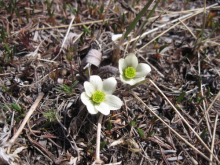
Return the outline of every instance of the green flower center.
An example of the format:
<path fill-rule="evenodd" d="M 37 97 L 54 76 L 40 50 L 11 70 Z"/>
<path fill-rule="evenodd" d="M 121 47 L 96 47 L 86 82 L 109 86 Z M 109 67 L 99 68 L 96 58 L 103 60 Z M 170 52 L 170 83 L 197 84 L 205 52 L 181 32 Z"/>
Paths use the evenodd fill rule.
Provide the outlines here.
<path fill-rule="evenodd" d="M 129 67 L 125 69 L 124 73 L 125 77 L 129 79 L 134 77 L 136 75 L 136 71 L 133 67 Z"/>
<path fill-rule="evenodd" d="M 105 99 L 105 93 L 101 91 L 96 91 L 92 96 L 92 101 L 95 103 L 100 103 L 104 101 Z"/>

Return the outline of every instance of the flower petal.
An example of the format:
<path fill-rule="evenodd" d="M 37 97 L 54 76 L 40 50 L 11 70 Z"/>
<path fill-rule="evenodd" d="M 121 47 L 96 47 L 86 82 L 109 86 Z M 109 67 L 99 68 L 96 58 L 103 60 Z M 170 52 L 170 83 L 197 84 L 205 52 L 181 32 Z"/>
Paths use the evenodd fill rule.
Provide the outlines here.
<path fill-rule="evenodd" d="M 115 78 L 113 77 L 111 77 L 103 81 L 103 87 L 102 91 L 106 94 L 111 94 L 116 90 L 117 82 Z"/>
<path fill-rule="evenodd" d="M 129 54 L 125 59 L 125 61 L 127 65 L 127 67 L 133 67 L 135 69 L 138 65 L 138 60 L 136 56 L 134 55 L 136 54 Z"/>
<path fill-rule="evenodd" d="M 83 104 L 87 105 L 88 102 L 90 102 L 90 97 L 85 93 L 87 92 L 83 92 L 81 95 L 81 100 L 83 103 Z"/>
<path fill-rule="evenodd" d="M 105 100 L 101 103 L 99 105 L 95 105 L 95 108 L 100 112 L 105 115 L 108 115 L 110 112 L 110 110 L 115 110 L 120 109 L 122 105 L 122 101 L 120 100 L 121 99 L 113 95 L 107 95 Z"/>
<path fill-rule="evenodd" d="M 120 78 L 122 82 L 130 85 L 134 85 L 139 82 L 144 80 L 145 78 L 144 77 L 136 78 L 128 79 L 122 75 L 120 75 Z"/>
<path fill-rule="evenodd" d="M 108 105 L 111 111 L 112 110 L 116 110 L 121 108 L 122 104 L 122 102 L 120 98 L 116 96 L 112 95 L 107 95 L 105 100 L 102 102 Z"/>
<path fill-rule="evenodd" d="M 94 87 L 90 82 L 86 81 L 84 83 L 84 88 L 86 93 L 90 98 L 94 92 L 95 94 L 95 88 Z"/>
<path fill-rule="evenodd" d="M 92 75 L 94 76 L 90 76 L 90 82 L 94 87 L 95 91 L 101 91 L 103 86 L 103 83 L 100 77 L 96 75 Z"/>
<path fill-rule="evenodd" d="M 95 105 L 95 108 L 100 112 L 105 115 L 109 115 L 110 111 L 110 109 L 108 105 L 105 103 L 103 102 L 98 105 Z"/>
<path fill-rule="evenodd" d="M 97 114 L 98 112 L 98 110 L 96 110 L 93 104 L 92 103 L 92 102 L 86 93 L 87 92 L 83 92 L 81 95 L 81 101 L 86 105 L 87 109 L 88 110 L 90 114 Z"/>
<path fill-rule="evenodd" d="M 139 63 L 136 69 L 136 73 L 135 78 L 141 77 L 145 77 L 151 70 L 151 67 L 147 64 L 143 63 Z"/>
<path fill-rule="evenodd" d="M 119 67 L 118 66 L 119 70 L 119 73 L 122 74 L 123 74 L 123 71 L 128 67 L 126 62 L 125 59 L 121 59 L 123 58 L 119 59 L 119 63 L 118 61 Z"/>
<path fill-rule="evenodd" d="M 98 111 L 91 102 L 89 102 L 91 103 L 86 106 L 89 113 L 92 114 L 97 114 L 98 112 Z"/>

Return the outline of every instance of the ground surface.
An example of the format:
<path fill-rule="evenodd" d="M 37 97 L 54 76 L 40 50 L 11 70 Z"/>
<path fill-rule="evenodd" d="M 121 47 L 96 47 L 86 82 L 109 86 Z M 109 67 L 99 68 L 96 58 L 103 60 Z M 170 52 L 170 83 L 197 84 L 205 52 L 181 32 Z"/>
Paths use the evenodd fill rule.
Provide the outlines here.
<path fill-rule="evenodd" d="M 219 125 L 220 103 L 219 97 L 220 81 L 220 56 L 219 5 L 214 1 L 207 1 L 206 5 L 201 0 L 191 1 L 183 1 L 173 0 L 160 2 L 153 13 L 149 18 L 143 29 L 139 29 L 153 8 L 155 3 L 150 6 L 148 10 L 135 25 L 130 34 L 125 40 L 115 40 L 116 35 L 126 31 L 147 2 L 125 1 L 105 1 L 102 6 L 102 1 L 83 2 L 83 0 L 73 1 L 56 0 L 52 1 L 28 1 L 2 0 L 0 4 L 0 26 L 1 32 L 0 55 L 0 118 L 1 126 L 0 149 L 1 164 L 29 164 L 33 165 L 48 164 L 91 164 L 95 161 L 96 141 L 96 128 L 99 115 L 90 115 L 80 99 L 80 95 L 84 90 L 83 83 L 88 80 L 89 74 L 98 75 L 103 79 L 113 76 L 117 81 L 117 89 L 114 94 L 123 100 L 123 105 L 118 111 L 111 111 L 110 115 L 104 117 L 102 122 L 101 143 L 101 158 L 105 164 L 122 164 L 126 165 L 147 164 L 208 164 L 211 159 L 215 165 L 219 163 L 215 160 L 220 158 L 220 129 Z M 139 62 L 150 64 L 152 71 L 145 77 L 153 81 L 146 81 L 127 91 L 129 86 L 120 81 L 118 69 L 118 60 L 133 52 L 138 58 Z M 191 13 L 196 15 L 174 22 L 174 20 Z M 214 6 L 204 14 L 203 9 L 210 6 Z M 21 132 L 18 137 L 14 137 L 20 127 Z M 100 51 L 89 57 L 94 49 Z M 25 119 L 31 109 L 35 110 Z M 28 119 L 24 127 L 20 124 Z M 156 118 L 152 111 L 159 116 Z M 132 40 L 137 37 L 138 42 Z M 90 69 L 88 63 L 92 64 Z M 143 37 L 138 37 L 141 33 Z"/>

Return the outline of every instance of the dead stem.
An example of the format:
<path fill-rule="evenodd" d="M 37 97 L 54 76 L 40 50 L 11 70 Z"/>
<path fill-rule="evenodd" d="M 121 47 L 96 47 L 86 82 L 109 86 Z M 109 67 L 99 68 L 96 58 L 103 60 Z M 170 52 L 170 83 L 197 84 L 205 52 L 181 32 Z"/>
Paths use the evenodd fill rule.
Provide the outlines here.
<path fill-rule="evenodd" d="M 11 145 L 14 144 L 15 141 L 18 137 L 22 131 L 25 125 L 29 119 L 31 115 L 32 115 L 34 111 L 37 107 L 42 98 L 43 98 L 44 94 L 42 91 L 40 94 L 39 92 L 39 94 L 33 105 L 32 105 L 30 109 L 26 115 L 22 123 L 19 128 L 15 134 L 10 140 L 9 142 Z"/>
<path fill-rule="evenodd" d="M 210 159 L 212 162 L 213 155 L 212 157 L 213 153 L 214 146 L 215 138 L 216 130 L 218 118 L 218 114 L 217 113 L 215 120 L 215 122 L 213 132 L 213 137 L 212 135 L 213 139 L 212 137 L 211 150 L 212 152 L 210 154 Z M 211 161 L 210 163 L 209 161 L 209 165 L 212 165 Z"/>
<path fill-rule="evenodd" d="M 196 148 L 191 144 L 184 138 L 178 133 L 173 129 L 154 112 L 137 96 L 133 91 L 132 94 L 138 101 L 140 101 L 149 111 L 150 109 L 150 112 L 154 115 L 164 124 L 173 132 L 182 140 L 188 145 L 194 149 L 196 151 L 203 157 L 207 160 L 211 162 L 211 160 Z"/>
<path fill-rule="evenodd" d="M 185 119 L 175 107 L 165 95 L 157 86 L 152 80 L 149 80 L 154 87 L 156 87 L 156 88 L 163 96 L 172 107 L 179 116 L 190 129 L 195 135 L 198 139 L 209 152 L 211 153 L 211 150 L 210 149 L 204 142 L 201 138 L 189 124 Z M 215 155 L 213 155 L 216 160 L 220 163 L 220 162 Z"/>

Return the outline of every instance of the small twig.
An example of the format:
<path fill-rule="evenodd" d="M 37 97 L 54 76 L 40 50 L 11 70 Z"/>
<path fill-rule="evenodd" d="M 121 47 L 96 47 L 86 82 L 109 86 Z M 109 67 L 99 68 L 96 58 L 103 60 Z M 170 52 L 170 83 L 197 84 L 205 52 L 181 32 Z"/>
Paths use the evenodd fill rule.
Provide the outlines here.
<path fill-rule="evenodd" d="M 178 21 L 180 18 L 183 22 L 184 21 L 192 17 L 201 13 L 202 12 L 204 11 L 202 10 L 203 11 L 200 10 L 195 13 L 191 13 L 183 16 L 179 18 L 169 22 L 168 24 L 160 25 L 162 26 L 153 29 L 149 31 L 142 34 L 142 37 L 144 37 L 149 34 L 153 32 L 158 30 L 159 29 L 164 27 L 168 25 Z M 139 51 L 144 48 L 155 40 L 159 37 L 166 33 L 167 32 L 171 29 L 175 27 L 179 24 L 181 23 L 179 22 L 175 24 L 168 29 L 164 31 L 164 32 L 157 36 L 149 42 L 143 46 L 137 51 Z M 218 5 L 218 3 L 214 4 L 206 8 L 207 9 L 208 9 L 214 6 Z M 131 42 L 134 41 L 139 38 L 139 36 L 131 40 Z M 125 41 L 124 46 L 126 43 Z"/>
<path fill-rule="evenodd" d="M 218 118 L 218 114 L 216 114 L 215 122 L 213 132 L 213 137 L 212 135 L 213 139 L 212 137 L 211 149 L 212 153 L 210 153 L 210 159 L 212 162 L 213 155 L 212 157 L 213 153 L 214 146 L 215 138 L 216 130 Z M 212 165 L 211 161 L 209 164 L 210 165 Z"/>
<path fill-rule="evenodd" d="M 156 88 L 162 95 L 167 101 L 179 116 L 190 129 L 195 135 L 198 139 L 209 152 L 211 153 L 211 150 L 210 149 L 204 142 L 201 138 L 189 124 L 181 114 L 170 101 L 165 95 L 157 86 L 152 80 L 149 80 L 150 83 L 155 87 L 156 87 Z M 213 155 L 216 160 L 220 163 L 220 162 L 215 155 Z"/>
<path fill-rule="evenodd" d="M 214 103 L 218 98 L 220 94 L 220 90 L 210 105 L 206 111 L 204 115 L 198 123 L 198 125 L 199 125 L 208 112 L 211 108 Z"/>
<path fill-rule="evenodd" d="M 160 117 L 152 110 L 137 96 L 133 91 L 132 94 L 137 100 L 139 100 L 149 111 L 150 109 L 150 112 L 154 115 L 164 124 L 173 132 L 182 140 L 188 145 L 194 149 L 194 150 L 198 152 L 198 155 L 199 153 L 202 157 L 211 162 L 211 160 L 201 152 L 195 147 L 184 138 L 172 128 L 164 121 L 162 121 L 164 120 L 160 118 L 162 117 Z"/>
<path fill-rule="evenodd" d="M 166 165 L 170 165 L 170 164 L 167 159 L 160 145 L 159 146 L 160 150 L 163 160 L 165 161 Z"/>
<path fill-rule="evenodd" d="M 197 38 L 194 34 L 188 27 L 180 18 L 179 20 L 184 26 L 191 34 L 196 40 Z"/>
<path fill-rule="evenodd" d="M 201 55 L 199 51 L 198 53 L 198 74 L 201 75 L 201 63 L 200 58 L 201 60 Z M 209 114 L 205 115 L 206 123 L 208 130 L 209 133 L 211 138 L 212 138 L 212 135 L 210 127 L 208 120 L 208 115 Z M 200 82 L 199 87 L 200 87 L 200 91 L 203 98 L 203 93 L 202 82 Z M 203 104 L 204 114 L 206 111 L 206 107 L 204 99 L 202 102 Z"/>
<path fill-rule="evenodd" d="M 9 142 L 11 145 L 14 144 L 15 141 L 18 137 L 22 131 L 25 125 L 29 119 L 31 115 L 32 115 L 34 111 L 37 107 L 42 98 L 43 98 L 44 94 L 42 91 L 40 94 L 39 92 L 39 94 L 33 105 L 32 105 L 30 109 L 26 115 L 22 123 L 19 128 L 15 134 L 11 139 Z"/>
<path fill-rule="evenodd" d="M 142 55 L 139 55 L 142 59 L 156 71 L 161 77 L 165 78 L 165 76 L 155 67 L 149 62 L 148 63 L 148 59 L 147 61 Z"/>
<path fill-rule="evenodd" d="M 98 20 L 96 21 L 86 22 L 74 24 L 73 24 L 69 27 L 79 26 L 89 24 L 91 24 L 103 22 L 103 21 L 104 20 Z M 66 28 L 70 26 L 68 25 L 63 25 L 61 26 L 55 26 L 42 28 L 34 29 L 37 30 L 44 30 L 53 29 L 62 28 Z M 104 21 L 106 21 L 114 20 L 116 19 L 105 19 Z"/>
<path fill-rule="evenodd" d="M 73 22 L 75 18 L 75 16 L 73 16 L 68 28 L 67 32 L 66 33 L 65 37 L 61 46 L 58 54 L 57 55 L 52 61 L 55 61 L 56 59 L 60 54 L 62 50 L 67 38 L 71 28 Z"/>

